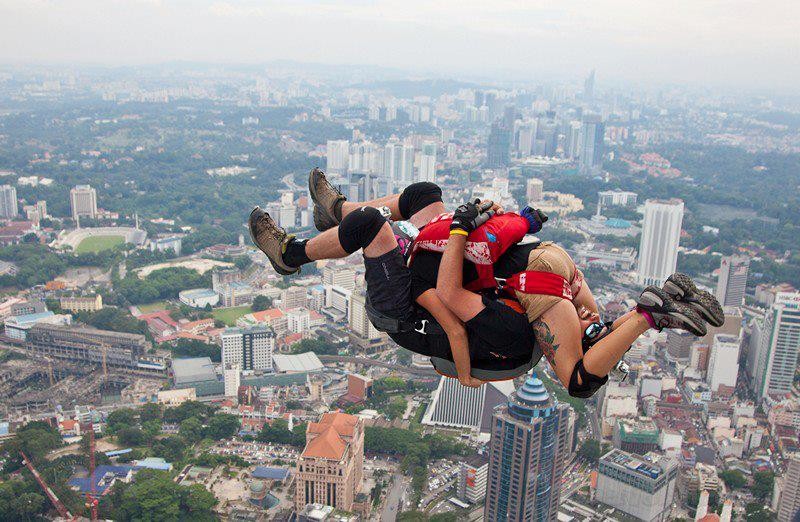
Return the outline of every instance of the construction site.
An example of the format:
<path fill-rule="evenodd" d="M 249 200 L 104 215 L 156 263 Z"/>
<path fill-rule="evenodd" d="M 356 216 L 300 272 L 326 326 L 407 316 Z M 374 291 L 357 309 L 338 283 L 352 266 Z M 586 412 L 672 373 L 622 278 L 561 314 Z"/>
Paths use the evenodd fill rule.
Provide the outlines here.
<path fill-rule="evenodd" d="M 142 335 L 112 332 L 83 327 L 41 324 L 32 327 L 24 340 L 0 336 L 0 403 L 4 405 L 8 413 L 24 413 L 51 410 L 57 407 L 70 408 L 80 404 L 99 404 L 108 401 L 133 404 L 156 393 L 162 386 L 167 374 L 167 361 L 163 356 L 148 353 L 150 344 Z"/>

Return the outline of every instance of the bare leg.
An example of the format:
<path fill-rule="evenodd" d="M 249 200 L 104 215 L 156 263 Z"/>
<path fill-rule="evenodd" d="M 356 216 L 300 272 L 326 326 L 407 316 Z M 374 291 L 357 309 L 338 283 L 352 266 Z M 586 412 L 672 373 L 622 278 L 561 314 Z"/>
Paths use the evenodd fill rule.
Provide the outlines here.
<path fill-rule="evenodd" d="M 322 233 L 309 240 L 305 247 L 306 255 L 312 260 L 335 259 L 347 257 L 349 254 L 345 251 L 340 242 L 338 233 L 339 227 L 337 226 Z M 379 232 L 368 246 L 363 249 L 364 255 L 368 257 L 378 257 L 392 250 L 397 247 L 397 241 L 389 223 L 385 223 Z"/>
<path fill-rule="evenodd" d="M 343 218 L 351 212 L 365 206 L 377 208 L 386 206 L 392 211 L 392 220 L 400 220 L 402 219 L 399 208 L 399 194 L 394 194 L 372 200 L 363 202 L 355 202 L 345 201 L 342 203 L 341 214 Z"/>

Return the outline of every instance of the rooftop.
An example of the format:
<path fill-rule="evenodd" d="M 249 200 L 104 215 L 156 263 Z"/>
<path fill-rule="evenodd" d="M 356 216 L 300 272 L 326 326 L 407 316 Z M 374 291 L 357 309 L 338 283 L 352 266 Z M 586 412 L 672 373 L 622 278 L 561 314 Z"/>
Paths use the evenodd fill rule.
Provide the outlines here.
<path fill-rule="evenodd" d="M 173 359 L 172 364 L 173 373 L 176 384 L 181 383 L 201 381 L 217 381 L 216 373 L 214 370 L 214 365 L 209 357 L 201 357 L 197 358 Z"/>
<path fill-rule="evenodd" d="M 276 372 L 280 373 L 295 372 L 309 372 L 322 370 L 324 366 L 316 354 L 312 352 L 307 352 L 300 354 L 293 355 L 281 354 L 273 354 L 273 361 Z"/>
<path fill-rule="evenodd" d="M 343 457 L 349 445 L 349 440 L 345 440 L 345 437 L 349 439 L 353 436 L 359 419 L 355 416 L 339 412 L 330 412 L 324 414 L 318 423 L 308 423 L 307 434 L 316 435 L 309 440 L 302 454 L 303 457 L 320 458 L 338 461 Z"/>

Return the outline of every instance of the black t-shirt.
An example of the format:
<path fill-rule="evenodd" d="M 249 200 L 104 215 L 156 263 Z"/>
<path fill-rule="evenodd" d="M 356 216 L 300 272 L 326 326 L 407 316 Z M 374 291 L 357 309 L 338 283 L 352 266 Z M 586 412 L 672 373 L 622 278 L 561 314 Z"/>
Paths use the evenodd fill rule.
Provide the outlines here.
<path fill-rule="evenodd" d="M 487 294 L 483 296 L 484 309 L 473 318 L 465 323 L 472 367 L 497 370 L 516 367 L 534 358 L 534 364 L 542 355 L 536 344 L 534 334 L 525 314 L 517 311 Z M 390 335 L 399 345 L 421 354 L 453 360 L 449 343 L 446 335 L 421 335 L 415 331 Z M 418 296 L 435 286 L 442 254 L 428 251 L 417 253 L 411 266 L 412 274 L 412 296 L 415 301 Z M 512 246 L 497 262 L 494 269 L 495 277 L 506 277 L 525 270 L 531 250 L 537 247 L 538 243 Z M 464 262 L 464 283 L 475 280 L 477 273 L 473 264 Z M 432 320 L 430 314 L 415 303 L 415 309 L 420 317 Z"/>

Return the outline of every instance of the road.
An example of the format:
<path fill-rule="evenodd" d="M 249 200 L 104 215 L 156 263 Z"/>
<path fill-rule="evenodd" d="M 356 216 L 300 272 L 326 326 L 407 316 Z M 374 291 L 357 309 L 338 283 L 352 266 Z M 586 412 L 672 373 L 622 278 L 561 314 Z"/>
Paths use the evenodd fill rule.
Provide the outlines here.
<path fill-rule="evenodd" d="M 288 174 L 282 178 L 282 182 L 292 191 L 297 191 L 306 190 L 305 188 L 300 186 L 294 182 L 294 174 Z"/>
<path fill-rule="evenodd" d="M 384 507 L 379 520 L 382 522 L 394 522 L 396 519 L 398 511 L 398 506 L 405 494 L 408 484 L 406 479 L 401 473 L 396 473 L 393 477 L 393 481 L 384 503 Z"/>
<path fill-rule="evenodd" d="M 433 369 L 416 368 L 397 364 L 387 363 L 376 359 L 364 357 L 325 355 L 319 355 L 320 362 L 328 362 L 353 363 L 371 366 L 377 366 L 411 374 L 420 376 L 434 378 L 439 376 Z"/>

